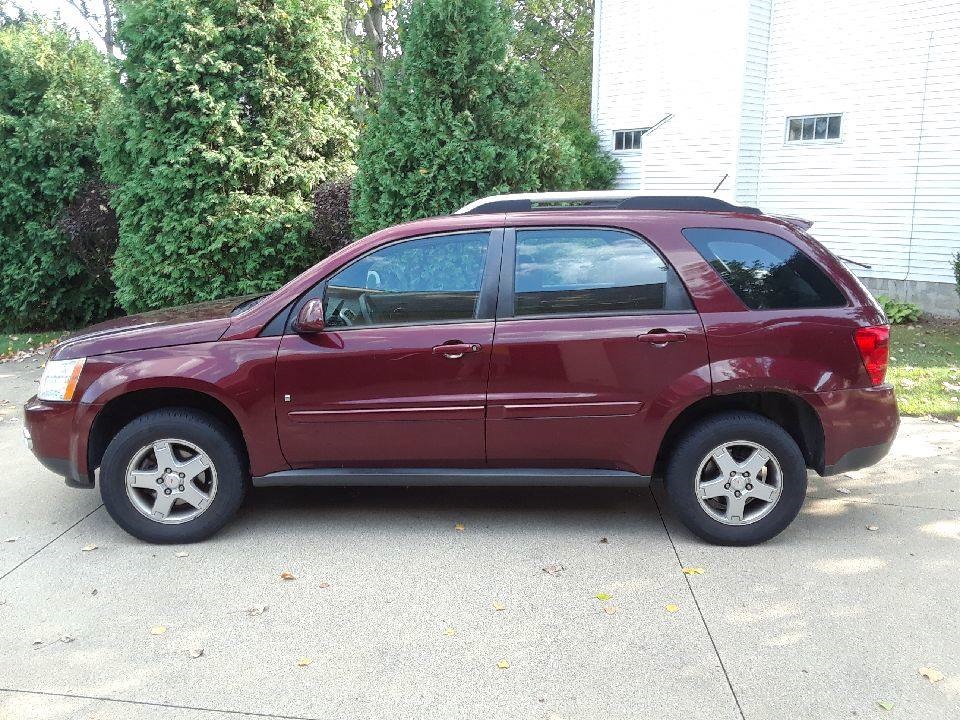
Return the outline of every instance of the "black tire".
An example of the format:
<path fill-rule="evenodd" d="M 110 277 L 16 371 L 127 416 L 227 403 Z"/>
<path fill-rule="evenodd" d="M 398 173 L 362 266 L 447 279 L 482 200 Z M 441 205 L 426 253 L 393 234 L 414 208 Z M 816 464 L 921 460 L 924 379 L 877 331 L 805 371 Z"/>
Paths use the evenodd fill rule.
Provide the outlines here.
<path fill-rule="evenodd" d="M 106 449 L 100 469 L 100 492 L 106 509 L 117 524 L 131 535 L 147 542 L 165 544 L 193 543 L 208 538 L 218 531 L 235 515 L 243 500 L 248 482 L 246 455 L 233 433 L 218 420 L 204 413 L 184 408 L 170 408 L 150 412 L 133 420 L 114 437 Z M 126 481 L 127 466 L 142 448 L 166 437 L 190 442 L 205 452 L 216 471 L 217 489 L 209 505 L 194 519 L 178 524 L 164 524 L 148 518 L 137 509 L 127 494 Z"/>
<path fill-rule="evenodd" d="M 797 516 L 805 498 L 807 485 L 806 465 L 802 453 L 793 438 L 780 426 L 767 418 L 751 412 L 726 412 L 711 416 L 699 422 L 686 433 L 672 449 L 665 476 L 666 490 L 676 514 L 686 527 L 701 538 L 713 544 L 740 546 L 762 543 L 783 531 Z M 697 496 L 697 472 L 702 461 L 718 446 L 742 440 L 757 443 L 771 452 L 780 467 L 782 479 L 779 497 L 767 514 L 748 524 L 726 524 L 712 516 L 702 507 Z"/>

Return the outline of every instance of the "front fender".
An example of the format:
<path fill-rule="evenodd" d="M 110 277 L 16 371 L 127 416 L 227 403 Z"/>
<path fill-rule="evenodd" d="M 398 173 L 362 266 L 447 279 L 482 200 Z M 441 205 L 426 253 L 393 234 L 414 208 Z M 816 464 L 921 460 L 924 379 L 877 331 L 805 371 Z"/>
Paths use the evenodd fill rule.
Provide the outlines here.
<path fill-rule="evenodd" d="M 260 475 L 288 468 L 279 446 L 274 405 L 275 366 L 280 337 L 264 337 L 232 342 L 218 342 L 117 353 L 89 359 L 84 374 L 90 372 L 92 377 L 82 390 L 80 405 L 84 416 L 97 415 L 114 400 L 138 391 L 171 389 L 201 393 L 214 399 L 226 407 L 238 423 L 248 450 L 252 473 Z M 94 420 L 91 416 L 82 423 L 88 429 L 83 439 L 85 445 Z M 76 453 L 85 458 L 85 450 L 78 447 Z"/>

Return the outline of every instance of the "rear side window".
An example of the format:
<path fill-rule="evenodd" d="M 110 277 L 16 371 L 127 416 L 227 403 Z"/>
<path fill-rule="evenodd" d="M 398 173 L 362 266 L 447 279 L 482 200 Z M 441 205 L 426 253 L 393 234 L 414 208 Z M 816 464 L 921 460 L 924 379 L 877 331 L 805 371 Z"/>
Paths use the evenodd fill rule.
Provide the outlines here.
<path fill-rule="evenodd" d="M 672 274 L 661 257 L 641 239 L 633 235 L 615 230 L 554 228 L 516 231 L 515 296 L 514 316 L 593 313 L 608 314 L 664 310 L 669 303 L 668 277 Z"/>
<path fill-rule="evenodd" d="M 822 270 L 796 246 L 776 236 L 761 232 L 716 228 L 687 228 L 682 231 L 686 238 L 722 277 L 748 308 L 756 310 L 837 307 L 847 304 L 844 296 Z"/>

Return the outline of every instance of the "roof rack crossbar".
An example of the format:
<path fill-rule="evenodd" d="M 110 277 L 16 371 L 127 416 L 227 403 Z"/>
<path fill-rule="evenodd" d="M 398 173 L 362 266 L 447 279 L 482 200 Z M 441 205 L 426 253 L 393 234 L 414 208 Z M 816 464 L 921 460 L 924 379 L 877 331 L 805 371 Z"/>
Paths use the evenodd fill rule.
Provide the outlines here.
<path fill-rule="evenodd" d="M 708 196 L 661 196 L 643 195 L 625 191 L 586 191 L 566 193 L 560 192 L 498 195 L 477 200 L 458 210 L 455 214 L 510 213 L 549 210 L 553 211 L 595 209 L 731 212 L 757 215 L 762 212 L 755 208 L 735 205 L 717 198 Z"/>

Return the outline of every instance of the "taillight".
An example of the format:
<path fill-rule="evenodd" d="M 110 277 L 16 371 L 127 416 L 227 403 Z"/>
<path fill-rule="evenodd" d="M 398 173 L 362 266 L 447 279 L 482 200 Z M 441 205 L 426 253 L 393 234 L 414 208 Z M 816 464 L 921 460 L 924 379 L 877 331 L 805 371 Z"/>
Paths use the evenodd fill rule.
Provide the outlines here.
<path fill-rule="evenodd" d="M 854 334 L 854 338 L 865 368 L 869 375 L 874 386 L 882 384 L 884 381 L 888 363 L 889 351 L 889 327 L 885 325 L 859 328 Z"/>

